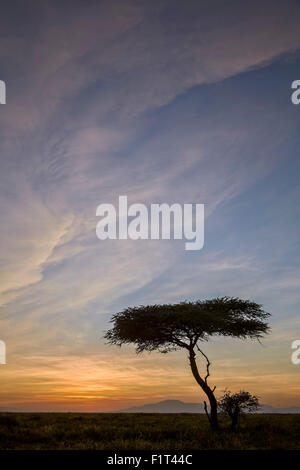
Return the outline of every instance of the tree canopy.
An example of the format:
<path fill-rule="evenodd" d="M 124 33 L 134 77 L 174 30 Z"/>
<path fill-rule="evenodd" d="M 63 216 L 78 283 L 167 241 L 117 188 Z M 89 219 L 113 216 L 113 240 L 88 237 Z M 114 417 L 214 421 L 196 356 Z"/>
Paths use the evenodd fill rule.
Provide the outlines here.
<path fill-rule="evenodd" d="M 151 305 L 127 308 L 112 316 L 113 328 L 106 333 L 105 337 L 111 344 L 122 345 L 128 343 L 135 344 L 137 352 L 158 350 L 162 352 L 166 352 L 180 348 L 185 348 L 189 349 L 195 347 L 198 341 L 205 341 L 211 336 L 221 335 L 239 338 L 260 338 L 270 329 L 265 320 L 270 314 L 264 311 L 261 305 L 248 300 L 242 300 L 238 298 L 223 297 L 209 300 L 200 300 L 192 302 L 187 301 L 176 304 Z"/>
<path fill-rule="evenodd" d="M 241 413 L 246 412 L 251 412 L 256 411 L 259 407 L 259 401 L 258 397 L 247 392 L 243 390 L 237 393 L 232 394 L 229 390 L 226 390 L 224 394 L 218 401 L 218 406 L 223 412 L 227 413 L 231 416 L 235 412 Z"/>

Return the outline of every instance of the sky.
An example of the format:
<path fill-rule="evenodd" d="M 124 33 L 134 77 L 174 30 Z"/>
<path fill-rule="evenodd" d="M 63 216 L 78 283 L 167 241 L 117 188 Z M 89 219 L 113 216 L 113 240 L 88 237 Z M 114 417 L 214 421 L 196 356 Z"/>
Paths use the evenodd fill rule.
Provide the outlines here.
<path fill-rule="evenodd" d="M 18 0 L 1 5 L 0 26 L 0 79 L 6 82 L 6 105 L 0 105 L 0 268 L 0 339 L 6 342 L 7 363 L 0 366 L 0 408 L 43 411 L 111 411 L 166 399 L 199 402 L 204 398 L 190 371 L 185 351 L 136 355 L 133 346 L 118 348 L 107 345 L 103 337 L 113 314 L 129 306 L 212 298 L 226 295 L 255 300 L 271 313 L 271 333 L 261 342 L 217 338 L 202 346 L 211 361 L 211 382 L 219 396 L 226 387 L 233 391 L 244 389 L 259 395 L 262 402 L 275 406 L 300 406 L 300 365 L 291 364 L 291 342 L 300 338 L 299 188 L 300 107 L 291 103 L 291 83 L 300 78 L 300 3 L 296 0 L 211 1 L 81 0 Z M 117 204 L 119 195 L 128 195 L 128 203 L 194 203 L 205 204 L 205 241 L 202 251 L 186 251 L 182 240 L 99 240 L 96 235 L 96 207 L 101 203 Z"/>

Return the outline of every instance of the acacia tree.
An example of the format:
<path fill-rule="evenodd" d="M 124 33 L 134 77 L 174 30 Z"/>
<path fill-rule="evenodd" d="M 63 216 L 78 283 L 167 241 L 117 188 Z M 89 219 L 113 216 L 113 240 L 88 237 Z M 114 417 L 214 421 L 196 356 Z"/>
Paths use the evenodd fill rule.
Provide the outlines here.
<path fill-rule="evenodd" d="M 245 412 L 252 412 L 256 411 L 259 407 L 259 401 L 258 396 L 252 395 L 248 392 L 242 390 L 239 392 L 232 395 L 230 391 L 226 390 L 224 394 L 218 402 L 218 406 L 221 411 L 228 414 L 232 422 L 231 427 L 234 431 L 238 425 L 239 416 Z"/>
<path fill-rule="evenodd" d="M 217 402 L 214 392 L 216 388 L 209 385 L 210 369 L 211 362 L 200 347 L 199 343 L 208 340 L 211 336 L 220 335 L 246 339 L 247 338 L 261 338 L 269 329 L 266 319 L 270 314 L 264 311 L 261 305 L 247 300 L 242 300 L 238 298 L 223 297 L 209 300 L 190 302 L 185 301 L 177 304 L 152 305 L 126 308 L 112 317 L 113 328 L 106 332 L 105 337 L 109 343 L 120 346 L 131 343 L 135 345 L 137 353 L 156 350 L 165 353 L 182 348 L 187 351 L 191 370 L 196 381 L 207 396 L 210 406 L 210 413 L 205 400 L 204 404 L 206 413 L 213 429 L 218 429 Z M 200 353 L 206 364 L 205 373 L 200 373 L 196 361 L 196 351 Z"/>

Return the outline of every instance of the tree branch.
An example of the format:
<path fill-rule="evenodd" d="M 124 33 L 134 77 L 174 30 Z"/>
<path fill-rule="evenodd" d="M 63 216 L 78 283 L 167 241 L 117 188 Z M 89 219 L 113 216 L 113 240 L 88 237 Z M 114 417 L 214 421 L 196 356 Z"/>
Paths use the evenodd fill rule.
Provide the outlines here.
<path fill-rule="evenodd" d="M 205 380 L 206 385 L 207 384 L 207 380 L 210 375 L 209 368 L 211 364 L 211 363 L 208 358 L 203 351 L 199 348 L 198 343 L 196 346 L 198 350 L 205 358 L 207 362 L 206 368 L 207 372 L 207 373 L 204 380 Z"/>

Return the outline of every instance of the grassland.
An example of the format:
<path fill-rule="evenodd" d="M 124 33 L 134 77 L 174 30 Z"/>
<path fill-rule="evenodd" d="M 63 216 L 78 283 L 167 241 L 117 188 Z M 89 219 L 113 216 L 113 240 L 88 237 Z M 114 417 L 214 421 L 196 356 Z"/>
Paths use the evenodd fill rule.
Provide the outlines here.
<path fill-rule="evenodd" d="M 229 423 L 223 421 L 221 430 L 215 433 L 210 430 L 207 421 L 206 416 L 193 414 L 88 414 L 66 413 L 0 413 L 0 449 L 13 449 L 32 450 L 36 449 L 121 450 L 185 450 L 236 449 L 240 450 L 257 449 L 300 449 L 300 415 L 251 415 L 243 417 L 238 432 L 230 432 L 227 427 Z"/>

